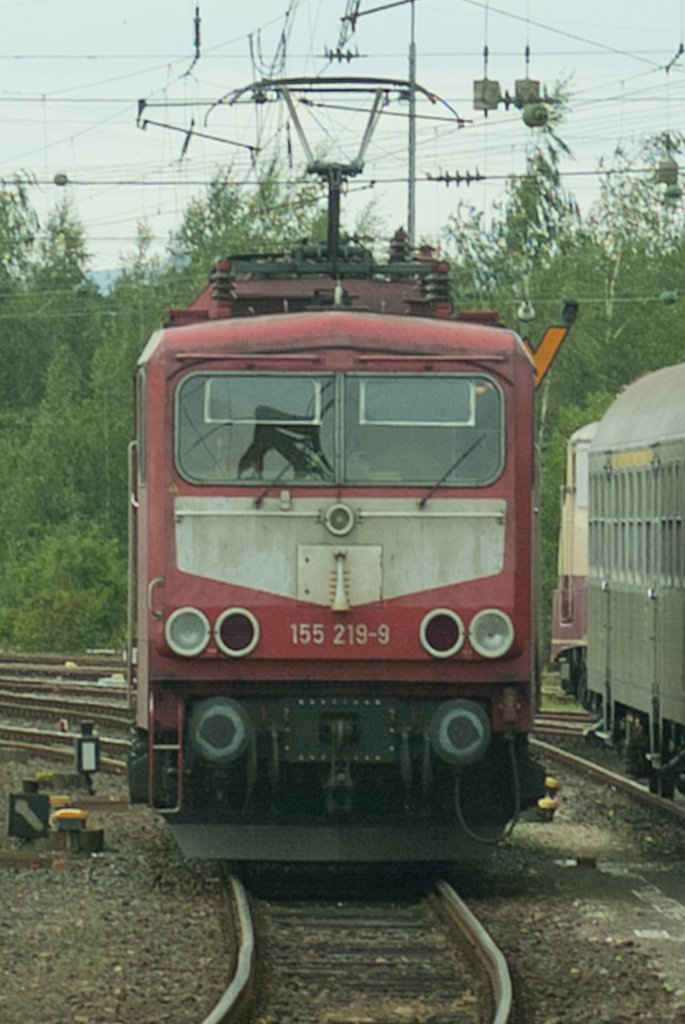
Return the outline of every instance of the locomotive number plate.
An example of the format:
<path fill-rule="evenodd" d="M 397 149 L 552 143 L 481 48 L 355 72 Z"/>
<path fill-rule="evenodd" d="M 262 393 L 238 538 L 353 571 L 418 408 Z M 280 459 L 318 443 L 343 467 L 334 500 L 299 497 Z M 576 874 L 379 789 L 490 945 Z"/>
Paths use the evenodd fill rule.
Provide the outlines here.
<path fill-rule="evenodd" d="M 362 646 L 375 643 L 385 646 L 390 643 L 391 635 L 390 625 L 383 623 L 372 629 L 364 623 L 336 623 L 327 628 L 323 623 L 291 623 L 290 627 L 292 644 L 302 646 L 313 645 L 320 646 L 330 642 L 335 646 Z"/>

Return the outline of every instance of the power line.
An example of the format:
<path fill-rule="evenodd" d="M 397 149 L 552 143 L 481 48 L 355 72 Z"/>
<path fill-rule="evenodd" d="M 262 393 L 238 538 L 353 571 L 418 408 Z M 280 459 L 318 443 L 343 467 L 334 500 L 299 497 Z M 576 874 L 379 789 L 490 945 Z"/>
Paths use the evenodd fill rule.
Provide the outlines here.
<path fill-rule="evenodd" d="M 44 61 L 49 60 L 71 62 L 83 61 L 88 62 L 110 60 L 152 60 L 176 63 L 187 59 L 188 53 L 150 53 L 122 54 L 102 53 L 98 54 L 68 53 L 57 54 L 47 53 L 45 54 L 0 54 L 0 61 Z M 595 49 L 568 49 L 562 50 L 536 49 L 536 57 L 562 57 L 593 56 L 600 57 L 595 50 L 603 45 L 588 39 L 588 45 Z M 458 51 L 421 51 L 424 58 L 439 59 L 477 59 L 483 55 L 480 51 L 474 49 Z M 655 49 L 626 50 L 614 49 L 610 50 L 608 56 L 643 58 L 663 56 L 663 48 Z M 213 54 L 205 52 L 202 56 L 202 61 L 218 61 L 223 63 L 227 59 L 246 59 L 243 52 L 238 51 L 231 53 Z M 366 55 L 369 59 L 400 59 L 407 56 L 403 51 L 373 51 Z M 519 51 L 497 50 L 498 58 L 515 59 L 521 56 Z M 289 56 L 294 59 L 310 59 L 314 54 L 310 51 L 304 52 L 290 51 Z M 660 62 L 653 62 L 656 69 L 666 66 Z M 554 31 L 551 26 L 542 26 Z"/>

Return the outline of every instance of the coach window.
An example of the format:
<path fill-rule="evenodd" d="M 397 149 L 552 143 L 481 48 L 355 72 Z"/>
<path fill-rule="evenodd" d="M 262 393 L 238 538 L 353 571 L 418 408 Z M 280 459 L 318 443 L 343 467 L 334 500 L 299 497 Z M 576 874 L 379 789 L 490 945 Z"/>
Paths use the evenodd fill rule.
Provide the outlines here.
<path fill-rule="evenodd" d="M 670 465 L 662 463 L 660 469 L 660 498 L 657 510 L 659 534 L 659 573 L 660 581 L 663 586 L 670 586 L 669 562 L 670 558 L 669 502 L 670 482 Z"/>
<path fill-rule="evenodd" d="M 623 503 L 622 505 L 624 479 L 622 471 L 614 474 L 615 481 L 614 510 L 615 552 L 615 576 L 619 579 L 624 579 L 623 546 Z"/>
<path fill-rule="evenodd" d="M 676 573 L 675 524 L 676 511 L 675 506 L 675 491 L 676 487 L 675 474 L 675 465 L 672 461 L 664 465 L 665 475 L 663 492 L 662 527 L 663 542 L 662 549 L 662 566 L 666 584 L 671 587 L 675 584 Z"/>
<path fill-rule="evenodd" d="M 589 525 L 590 547 L 590 560 L 596 576 L 603 576 L 605 560 L 604 553 L 603 535 L 604 527 L 603 504 L 603 477 L 598 473 L 593 473 L 590 477 L 590 516 Z"/>
<path fill-rule="evenodd" d="M 176 408 L 176 454 L 179 470 L 186 479 L 201 483 L 221 483 L 291 481 L 319 484 L 333 479 L 334 381 L 332 377 L 226 373 L 195 373 L 185 378 L 178 389 Z"/>
<path fill-rule="evenodd" d="M 685 533 L 683 529 L 683 515 L 685 515 L 685 467 L 682 462 L 676 462 L 675 467 L 675 491 L 674 498 L 675 504 L 674 513 L 675 517 L 674 526 L 674 537 L 675 553 L 674 570 L 676 574 L 676 585 L 682 587 L 685 580 Z"/>
<path fill-rule="evenodd" d="M 579 507 L 588 507 L 588 497 L 589 477 L 588 462 L 589 456 L 587 444 L 579 444 L 576 449 L 575 454 L 575 473 L 576 505 Z"/>
<path fill-rule="evenodd" d="M 345 401 L 345 480 L 354 483 L 402 483 L 422 485 L 481 486 L 491 483 L 500 473 L 504 464 L 504 438 L 503 395 L 493 380 L 482 376 L 415 375 L 351 375 L 347 378 Z"/>
<path fill-rule="evenodd" d="M 618 529 L 617 512 L 618 500 L 617 496 L 618 482 L 616 471 L 610 474 L 608 518 L 610 537 L 609 575 L 612 580 L 617 579 L 618 555 Z"/>
<path fill-rule="evenodd" d="M 632 583 L 634 570 L 633 553 L 633 473 L 632 469 L 627 469 L 625 473 L 625 509 L 624 513 L 625 519 L 626 543 L 625 557 L 626 579 Z"/>
<path fill-rule="evenodd" d="M 635 489 L 636 493 L 635 498 L 636 522 L 636 571 L 638 582 L 644 583 L 646 576 L 644 560 L 644 520 L 643 497 L 643 487 L 644 471 L 641 469 L 636 469 L 635 474 Z"/>
<path fill-rule="evenodd" d="M 596 513 L 593 514 L 594 498 L 594 481 L 592 477 L 589 480 L 589 503 L 588 526 L 588 567 L 590 575 L 596 558 L 595 551 L 595 531 L 594 526 Z"/>
<path fill-rule="evenodd" d="M 679 532 L 678 528 L 679 522 L 679 511 L 677 503 L 678 497 L 678 464 L 674 462 L 670 464 L 671 478 L 671 502 L 669 511 L 670 525 L 670 539 L 671 545 L 670 564 L 671 582 L 673 586 L 679 585 L 679 555 L 678 544 Z"/>
<path fill-rule="evenodd" d="M 606 476 L 601 470 L 596 477 L 596 481 L 598 497 L 599 520 L 597 529 L 598 563 L 600 570 L 600 575 L 606 576 L 608 572 L 608 544 L 607 521 L 607 495 L 608 481 Z"/>

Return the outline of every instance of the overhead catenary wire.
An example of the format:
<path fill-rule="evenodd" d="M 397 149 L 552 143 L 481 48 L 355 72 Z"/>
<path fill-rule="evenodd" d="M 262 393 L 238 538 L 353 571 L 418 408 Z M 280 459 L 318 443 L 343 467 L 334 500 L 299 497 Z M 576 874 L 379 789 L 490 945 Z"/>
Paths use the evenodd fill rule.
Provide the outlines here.
<path fill-rule="evenodd" d="M 74 187 L 69 194 L 90 226 L 99 223 L 98 203 L 125 208 L 124 216 L 145 221 L 161 242 L 169 229 L 169 216 L 175 211 L 178 224 L 183 207 L 166 200 L 176 189 L 184 204 L 214 179 L 216 170 L 226 165 L 228 149 L 222 143 L 196 137 L 186 155 L 188 166 L 176 185 L 159 184 L 162 169 L 172 171 L 180 148 L 173 140 L 162 144 L 160 131 L 132 138 L 132 97 L 117 98 L 118 86 L 129 95 L 142 74 L 153 80 L 163 71 L 164 80 L 145 93 L 150 101 L 184 113 L 176 119 L 161 115 L 158 120 L 188 124 L 201 115 L 201 107 L 215 87 L 210 81 L 201 83 L 194 76 L 212 79 L 207 67 L 233 55 L 227 73 L 242 75 L 247 65 L 247 32 L 217 37 L 216 26 L 208 32 L 204 9 L 213 0 L 204 0 L 201 59 L 193 69 L 192 83 L 185 74 L 193 53 L 190 19 L 168 56 L 151 53 L 150 45 L 138 47 L 144 57 L 127 66 L 126 55 L 119 48 L 119 75 L 108 76 L 116 81 L 106 87 L 97 84 L 108 77 L 102 60 L 96 75 L 89 74 L 88 56 L 105 59 L 107 54 L 82 54 L 82 82 L 69 81 L 65 88 L 40 85 L 33 97 L 20 88 L 21 82 L 11 76 L 12 94 L 0 94 L 0 110 L 7 125 L 22 126 L 22 111 L 39 102 L 40 118 L 27 117 L 19 145 L 6 145 L 0 170 L 35 163 L 40 168 L 39 201 L 46 208 L 56 194 L 50 183 L 50 172 L 65 171 Z M 676 61 L 666 83 L 663 71 L 676 50 L 677 36 L 667 50 L 651 46 L 651 37 L 641 37 L 639 50 L 624 49 L 614 35 L 605 41 L 583 27 L 574 33 L 568 11 L 562 24 L 555 15 L 532 19 L 529 0 L 524 11 L 517 12 L 519 25 L 525 26 L 527 45 L 534 29 L 536 64 L 549 53 L 580 53 L 593 66 L 602 60 L 604 94 L 585 79 L 575 86 L 567 129 L 581 169 L 565 161 L 563 181 L 574 182 L 589 195 L 601 172 L 592 173 L 587 153 L 606 137 L 606 113 L 619 95 L 625 114 L 623 121 L 625 145 L 634 137 L 636 151 L 639 137 L 660 122 L 651 109 L 664 113 L 666 86 L 672 106 L 682 97 L 683 67 Z M 436 111 L 419 110 L 416 117 L 418 170 L 413 179 L 424 192 L 427 176 L 479 168 L 492 195 L 509 176 L 506 169 L 523 170 L 526 153 L 533 136 L 522 129 L 515 113 L 498 111 L 486 121 L 469 116 L 467 126 L 456 133 L 449 122 L 430 121 Z M 280 0 L 276 13 L 250 30 L 260 32 L 264 61 L 269 65 L 283 36 L 286 12 L 307 10 L 311 17 L 305 26 L 298 17 L 290 20 L 287 51 L 288 61 L 310 61 L 321 49 L 316 37 L 329 34 L 331 11 L 318 0 Z M 381 130 L 368 151 L 363 184 L 367 191 L 376 190 L 376 202 L 389 209 L 410 176 L 397 174 L 401 153 L 406 151 L 403 128 L 407 115 L 400 108 L 384 111 Z M 386 29 L 369 31 L 366 26 L 397 24 L 402 4 L 365 21 L 364 40 L 368 53 L 359 58 L 362 67 L 380 59 L 405 62 L 406 50 L 389 44 Z M 281 109 L 261 110 L 262 123 L 258 140 L 264 144 L 264 167 L 280 156 L 287 168 L 287 122 Z M 455 25 L 467 10 L 488 12 L 489 34 L 512 16 L 497 1 L 441 4 Z M 223 111 L 216 135 L 256 141 L 247 111 Z M 458 78 L 466 85 L 476 68 L 476 49 L 461 45 L 463 34 L 457 47 L 445 47 L 444 61 L 459 59 Z M 431 184 L 436 197 L 431 225 L 420 228 L 422 234 L 440 231 L 441 212 L 466 192 Z M 111 159 L 97 166 L 97 159 L 87 159 L 94 142 L 131 153 L 130 165 L 114 175 Z M 247 188 L 259 169 L 239 154 L 230 158 L 235 178 L 243 178 Z M 490 55 L 490 75 L 499 76 L 501 60 L 515 55 L 510 31 L 505 50 L 498 37 L 495 57 Z M 471 102 L 465 88 L 450 88 L 443 98 L 462 114 Z M 348 143 L 344 136 L 353 126 L 353 114 L 349 119 L 335 117 L 332 132 L 340 132 L 343 149 Z M 421 54 L 433 53 L 431 75 L 437 62 L 442 65 L 439 47 L 422 45 Z M 358 6 L 368 12 L 383 5 L 381 0 L 371 0 Z M 33 125 L 40 126 L 40 145 L 31 146 Z M 336 28 L 345 5 L 339 0 L 334 22 Z M 19 45 L 15 54 L 29 60 L 31 53 Z M 7 55 L 8 66 L 19 68 L 23 62 Z M 636 65 L 634 75 L 618 68 L 625 63 Z M 48 47 L 32 56 L 47 59 Z M 282 177 L 297 184 L 300 179 L 288 173 Z M 562 40 L 570 44 L 564 49 L 555 43 Z M 477 195 L 471 185 L 469 201 Z M 487 146 L 487 163 L 481 158 Z M 377 45 L 366 46 L 375 36 Z M 434 162 L 437 149 L 441 164 Z"/>

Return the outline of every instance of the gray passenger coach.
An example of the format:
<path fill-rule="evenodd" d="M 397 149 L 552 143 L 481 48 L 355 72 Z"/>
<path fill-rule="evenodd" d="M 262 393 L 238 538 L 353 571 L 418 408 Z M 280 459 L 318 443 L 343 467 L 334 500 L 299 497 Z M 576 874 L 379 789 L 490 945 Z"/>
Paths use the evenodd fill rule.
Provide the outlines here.
<path fill-rule="evenodd" d="M 653 790 L 672 797 L 676 786 L 685 793 L 685 525 L 685 363 L 646 374 L 627 387 L 609 408 L 599 424 L 590 449 L 588 617 L 588 699 L 601 713 L 600 731 L 608 740 L 624 746 L 627 765 L 639 776 L 646 776 Z"/>

